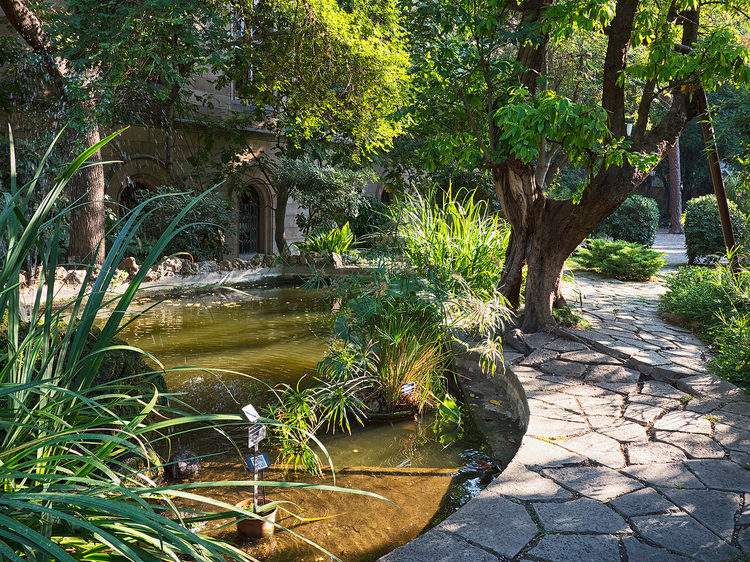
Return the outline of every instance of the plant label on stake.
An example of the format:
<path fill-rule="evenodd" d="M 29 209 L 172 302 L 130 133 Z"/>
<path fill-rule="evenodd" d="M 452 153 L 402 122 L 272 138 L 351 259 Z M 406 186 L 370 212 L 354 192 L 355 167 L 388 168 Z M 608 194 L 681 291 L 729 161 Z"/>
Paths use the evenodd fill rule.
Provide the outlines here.
<path fill-rule="evenodd" d="M 245 459 L 248 466 L 255 474 L 255 478 L 257 481 L 257 474 L 260 473 L 260 480 L 264 482 L 264 470 L 270 466 L 270 460 L 267 454 L 262 453 L 257 456 L 249 457 Z M 262 486 L 262 491 L 264 504 L 266 503 L 265 486 Z"/>
<path fill-rule="evenodd" d="M 257 483 L 258 479 L 258 443 L 266 437 L 266 428 L 264 424 L 257 424 L 260 417 L 256 409 L 250 403 L 242 409 L 245 416 L 251 424 L 248 430 L 248 447 L 254 450 L 253 465 L 254 479 L 255 483 L 253 487 L 253 510 L 257 515 L 258 509 L 258 505 L 257 497 L 258 487 Z"/>
<path fill-rule="evenodd" d="M 256 423 L 259 420 L 260 416 L 255 408 L 250 404 L 248 404 L 242 408 L 242 410 L 247 419 L 252 423 Z"/>
<path fill-rule="evenodd" d="M 257 445 L 261 441 L 266 438 L 266 426 L 262 424 L 253 424 L 248 429 L 248 447 L 251 449 Z"/>
<path fill-rule="evenodd" d="M 262 472 L 263 471 L 270 466 L 270 461 L 268 455 L 265 453 L 260 453 L 257 458 L 257 470 Z M 254 457 L 247 457 L 246 461 L 250 470 L 255 471 L 256 469 L 256 462 Z"/>

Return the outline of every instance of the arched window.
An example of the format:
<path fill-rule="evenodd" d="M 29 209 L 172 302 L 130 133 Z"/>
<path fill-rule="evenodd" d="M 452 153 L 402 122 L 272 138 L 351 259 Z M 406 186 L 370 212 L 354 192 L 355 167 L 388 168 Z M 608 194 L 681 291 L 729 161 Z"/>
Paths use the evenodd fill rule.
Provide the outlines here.
<path fill-rule="evenodd" d="M 135 182 L 128 177 L 126 184 L 120 192 L 118 199 L 118 216 L 123 216 L 138 205 L 138 201 L 136 197 L 136 192 L 140 190 L 153 191 L 153 187 L 136 180 Z"/>
<path fill-rule="evenodd" d="M 239 255 L 243 254 L 256 253 L 260 252 L 260 198 L 258 193 L 252 186 L 247 186 L 244 191 L 239 200 Z"/>

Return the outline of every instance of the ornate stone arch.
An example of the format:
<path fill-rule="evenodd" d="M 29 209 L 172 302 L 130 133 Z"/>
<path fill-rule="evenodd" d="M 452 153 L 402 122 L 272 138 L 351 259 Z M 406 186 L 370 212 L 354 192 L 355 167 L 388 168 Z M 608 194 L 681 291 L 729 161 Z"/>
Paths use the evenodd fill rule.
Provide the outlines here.
<path fill-rule="evenodd" d="M 108 184 L 107 194 L 118 204 L 118 209 L 131 208 L 133 191 L 140 189 L 152 190 L 158 186 L 172 184 L 162 160 L 147 154 L 138 154 L 130 156 L 127 160 L 112 167 L 108 170 L 106 177 Z"/>
<path fill-rule="evenodd" d="M 237 255 L 242 256 L 255 253 L 262 253 L 267 254 L 273 252 L 273 211 L 274 199 L 273 194 L 265 183 L 256 179 L 252 179 L 243 185 L 239 185 L 231 189 L 230 197 L 238 210 L 237 233 Z"/>

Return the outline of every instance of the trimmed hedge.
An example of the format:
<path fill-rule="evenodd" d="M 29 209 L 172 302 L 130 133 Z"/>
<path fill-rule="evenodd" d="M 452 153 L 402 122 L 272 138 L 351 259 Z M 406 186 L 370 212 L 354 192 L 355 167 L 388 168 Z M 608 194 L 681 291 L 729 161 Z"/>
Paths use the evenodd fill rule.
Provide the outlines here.
<path fill-rule="evenodd" d="M 597 230 L 605 235 L 614 239 L 642 245 L 650 248 L 653 244 L 659 224 L 659 212 L 657 202 L 650 198 L 635 194 L 624 201 L 616 211 L 601 223 Z"/>
<path fill-rule="evenodd" d="M 686 204 L 683 219 L 687 252 L 690 264 L 714 264 L 727 253 L 724 241 L 718 207 L 715 195 L 712 194 L 689 200 Z M 733 201 L 729 201 L 729 212 L 736 243 L 741 244 L 746 240 L 746 218 Z"/>

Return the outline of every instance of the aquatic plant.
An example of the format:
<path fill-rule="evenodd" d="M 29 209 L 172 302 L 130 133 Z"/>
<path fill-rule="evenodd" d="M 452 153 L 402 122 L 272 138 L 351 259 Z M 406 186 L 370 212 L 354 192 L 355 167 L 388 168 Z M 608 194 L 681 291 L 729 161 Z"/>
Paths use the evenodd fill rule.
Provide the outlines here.
<path fill-rule="evenodd" d="M 185 227 L 177 226 L 190 204 L 165 229 L 137 275 L 121 296 L 112 299 L 106 294 L 117 267 L 143 219 L 141 204 L 123 219 L 122 227 L 101 268 L 87 267 L 85 281 L 72 301 L 59 308 L 53 307 L 61 215 L 51 212 L 70 178 L 87 159 L 116 133 L 81 154 L 56 179 L 53 186 L 33 210 L 29 205 L 54 144 L 48 150 L 30 183 L 18 185 L 11 135 L 10 183 L 0 215 L 3 250 L 0 254 L 0 314 L 5 345 L 0 354 L 0 557 L 11 561 L 66 562 L 120 560 L 143 561 L 187 559 L 206 562 L 227 559 L 250 561 L 252 557 L 231 543 L 193 530 L 202 523 L 234 517 L 259 516 L 200 494 L 201 487 L 229 486 L 246 487 L 256 484 L 252 481 L 163 485 L 155 479 L 163 465 L 155 451 L 167 448 L 170 438 L 196 426 L 211 428 L 226 438 L 226 427 L 248 423 L 240 414 L 200 415 L 174 396 L 164 395 L 148 377 L 138 385 L 132 377 L 100 383 L 96 379 L 103 361 L 112 350 L 137 349 L 112 343 L 127 315 L 129 305 L 145 275 L 169 241 Z M 33 246 L 39 250 L 42 281 L 32 293 L 24 292 L 19 278 L 26 254 Z M 101 330 L 93 330 L 96 316 L 107 305 L 113 306 Z M 188 499 L 210 507 L 182 512 L 178 504 Z M 47 239 L 39 235 L 48 230 L 53 234 Z M 295 483 L 265 483 L 292 487 Z M 260 422 L 277 423 L 263 418 Z"/>

